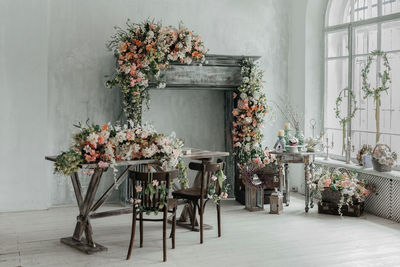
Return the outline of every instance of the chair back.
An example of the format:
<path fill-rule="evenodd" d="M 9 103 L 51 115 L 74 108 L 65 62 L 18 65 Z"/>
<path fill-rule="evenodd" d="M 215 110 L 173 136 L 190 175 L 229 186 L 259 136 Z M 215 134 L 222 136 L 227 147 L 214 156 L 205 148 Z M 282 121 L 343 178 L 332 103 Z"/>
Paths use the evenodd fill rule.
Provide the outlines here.
<path fill-rule="evenodd" d="M 133 187 L 132 190 L 134 199 L 136 199 L 138 194 L 139 194 L 141 202 L 141 206 L 146 209 L 158 209 L 161 202 L 166 203 L 168 198 L 168 193 L 163 194 L 160 190 L 156 190 L 156 191 L 151 198 L 149 194 L 145 194 L 146 189 L 147 189 L 151 186 L 155 188 L 157 187 L 162 187 L 162 186 L 168 190 L 170 188 L 171 180 L 172 180 L 178 177 L 178 170 L 174 170 L 170 171 L 155 172 L 131 171 L 129 173 L 129 178 L 131 179 Z M 141 188 L 140 192 L 137 192 L 137 188 Z"/>
<path fill-rule="evenodd" d="M 202 192 L 208 188 L 211 182 L 211 178 L 220 170 L 224 171 L 225 167 L 225 163 L 220 159 L 218 159 L 216 164 L 211 162 L 203 164 L 204 163 L 199 163 L 191 162 L 189 165 L 189 169 L 194 170 L 201 172 L 201 192 Z M 216 182 L 216 194 L 220 194 L 222 189 L 220 187 L 218 182 Z"/>

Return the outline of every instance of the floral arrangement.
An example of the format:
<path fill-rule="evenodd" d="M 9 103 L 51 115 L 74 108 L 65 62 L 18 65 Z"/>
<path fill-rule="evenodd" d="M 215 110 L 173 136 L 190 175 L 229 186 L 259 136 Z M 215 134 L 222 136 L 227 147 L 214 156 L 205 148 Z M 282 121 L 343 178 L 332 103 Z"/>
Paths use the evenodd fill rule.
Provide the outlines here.
<path fill-rule="evenodd" d="M 208 198 L 213 200 L 215 202 L 214 203 L 218 204 L 221 199 L 226 199 L 228 196 L 229 184 L 223 185 L 223 183 L 226 179 L 226 177 L 222 170 L 219 170 L 215 175 L 211 176 L 211 180 L 208 186 L 207 190 L 207 194 Z M 217 195 L 217 184 L 221 189 L 221 193 Z"/>
<path fill-rule="evenodd" d="M 394 166 L 397 160 L 397 155 L 395 152 L 391 152 L 389 148 L 385 146 L 377 146 L 375 150 L 373 152 L 373 158 L 377 160 L 380 164 L 387 166 Z"/>
<path fill-rule="evenodd" d="M 200 36 L 195 34 L 181 23 L 178 28 L 171 26 L 163 27 L 161 23 L 148 20 L 141 23 L 132 23 L 128 20 L 126 24 L 126 30 L 115 26 L 116 32 L 106 46 L 113 51 L 116 59 L 116 72 L 112 78 L 106 82 L 106 86 L 110 88 L 120 85 L 123 96 L 123 104 L 125 113 L 130 121 L 131 119 L 136 124 L 141 124 L 142 104 L 144 100 L 149 104 L 149 93 L 147 89 L 151 78 L 157 81 L 157 86 L 161 88 L 165 87 L 165 83 L 159 81 L 161 71 L 168 67 L 170 61 L 177 61 L 181 63 L 190 64 L 194 61 L 202 63 L 205 61 L 205 55 L 207 51 L 204 46 Z"/>
<path fill-rule="evenodd" d="M 292 146 L 296 146 L 298 143 L 299 142 L 297 138 L 293 136 L 289 139 L 289 144 Z"/>
<path fill-rule="evenodd" d="M 169 190 L 164 183 L 160 183 L 157 179 L 153 179 L 153 174 L 149 172 L 147 188 L 143 190 L 142 186 L 138 185 L 135 186 L 135 192 L 136 190 L 135 198 L 131 198 L 130 201 L 136 208 L 140 212 L 145 212 L 148 216 L 152 211 L 156 216 L 160 210 L 162 210 L 167 204 L 164 197 L 168 196 Z M 152 200 L 156 194 L 159 194 L 160 201 L 157 207 L 146 207 L 142 205 L 141 199 L 143 195 L 150 197 L 148 199 Z"/>
<path fill-rule="evenodd" d="M 373 150 L 371 145 L 364 144 L 358 152 L 356 157 L 359 164 L 360 165 L 362 166 L 363 164 L 363 156 L 367 154 L 368 155 L 372 155 L 372 152 Z"/>
<path fill-rule="evenodd" d="M 305 140 L 305 144 L 306 146 L 307 152 L 316 152 L 319 148 L 320 145 L 322 145 L 322 135 L 317 138 L 310 137 Z"/>
<path fill-rule="evenodd" d="M 233 110 L 232 113 L 234 117 L 233 122 L 233 139 L 234 155 L 236 155 L 238 163 L 238 167 L 241 168 L 250 162 L 255 159 L 262 162 L 263 152 L 261 144 L 262 136 L 260 128 L 262 127 L 265 115 L 268 111 L 266 103 L 266 97 L 264 93 L 262 93 L 262 79 L 263 73 L 255 63 L 250 59 L 244 59 L 241 64 L 241 68 L 242 82 L 238 89 L 238 94 L 235 92 L 233 96 L 236 101 L 236 106 Z"/>
<path fill-rule="evenodd" d="M 391 68 L 388 59 L 387 55 L 384 51 L 376 50 L 371 52 L 367 59 L 365 66 L 361 71 L 362 81 L 362 89 L 364 93 L 363 99 L 365 99 L 369 97 L 373 97 L 376 106 L 375 110 L 376 128 L 376 142 L 378 143 L 380 139 L 380 115 L 381 97 L 381 93 L 387 92 L 390 87 L 391 81 L 390 74 Z M 378 72 L 378 76 L 381 84 L 375 88 L 371 88 L 371 84 L 368 81 L 368 77 L 370 70 L 371 65 L 374 57 L 380 57 L 382 60 L 384 69 L 383 73 Z"/>
<path fill-rule="evenodd" d="M 105 168 L 109 166 L 114 169 L 114 175 L 117 171 L 115 166 L 118 161 L 140 159 L 157 159 L 161 162 L 163 169 L 176 168 L 180 165 L 182 153 L 183 141 L 176 138 L 174 133 L 168 136 L 156 132 L 152 126 L 147 125 L 143 126 L 133 126 L 133 121 L 128 124 L 113 126 L 109 123 L 102 126 L 92 124 L 84 128 L 81 124 L 75 125 L 80 131 L 73 135 L 73 141 L 69 150 L 58 155 L 55 162 L 55 173 L 66 175 L 70 175 L 79 170 L 82 164 L 94 164 L 94 167 Z M 184 171 L 180 173 L 180 179 L 186 179 L 186 174 Z"/>
<path fill-rule="evenodd" d="M 338 205 L 338 211 L 340 215 L 342 215 L 341 210 L 343 205 L 353 205 L 354 201 L 360 202 L 365 200 L 365 199 L 370 193 L 372 186 L 368 185 L 366 181 L 358 180 L 358 174 L 356 171 L 350 172 L 343 172 L 339 169 L 335 169 L 333 172 L 329 172 L 329 168 L 322 168 L 314 174 L 313 180 L 309 181 L 308 185 L 310 189 L 310 193 L 311 197 L 321 198 L 322 193 L 329 190 L 340 193 L 340 199 Z"/>

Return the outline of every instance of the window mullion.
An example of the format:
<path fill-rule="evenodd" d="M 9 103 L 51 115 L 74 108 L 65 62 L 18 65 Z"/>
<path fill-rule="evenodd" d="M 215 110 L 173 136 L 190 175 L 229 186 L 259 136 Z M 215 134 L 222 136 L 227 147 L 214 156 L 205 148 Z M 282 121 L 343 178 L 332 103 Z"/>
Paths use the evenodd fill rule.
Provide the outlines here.
<path fill-rule="evenodd" d="M 348 63 L 348 92 L 349 90 L 348 97 L 348 106 L 347 115 L 349 116 L 351 115 L 352 105 L 350 94 L 353 90 L 352 88 L 353 86 L 353 50 L 354 52 L 353 43 L 353 27 L 349 24 L 348 31 L 348 52 L 349 56 Z M 346 162 L 350 163 L 351 155 L 351 147 L 348 146 L 349 143 L 347 139 L 346 142 Z M 347 137 L 351 139 L 351 120 L 349 120 L 347 126 Z"/>

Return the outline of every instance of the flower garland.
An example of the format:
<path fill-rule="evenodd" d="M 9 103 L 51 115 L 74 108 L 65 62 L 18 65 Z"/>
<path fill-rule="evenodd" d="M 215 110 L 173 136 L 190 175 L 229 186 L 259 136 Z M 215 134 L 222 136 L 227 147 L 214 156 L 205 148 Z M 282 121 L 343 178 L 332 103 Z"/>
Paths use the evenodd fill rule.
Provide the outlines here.
<path fill-rule="evenodd" d="M 358 109 L 357 108 L 357 104 L 354 93 L 350 90 L 347 87 L 339 92 L 339 94 L 335 102 L 335 107 L 334 109 L 336 118 L 339 119 L 339 122 L 342 127 L 342 154 L 343 156 L 345 150 L 346 144 L 345 140 L 346 138 L 346 124 L 350 122 L 352 118 L 354 118 L 355 114 Z M 343 95 L 345 91 L 348 91 L 348 94 L 350 98 L 351 104 L 352 109 L 350 113 L 347 117 L 342 117 L 341 113 L 340 112 L 340 106 L 343 101 Z"/>
<path fill-rule="evenodd" d="M 233 110 L 232 113 L 234 117 L 233 122 L 233 139 L 234 155 L 236 155 L 238 163 L 238 167 L 241 168 L 250 162 L 254 160 L 262 162 L 263 150 L 261 145 L 262 137 L 261 128 L 263 124 L 265 114 L 268 112 L 265 95 L 262 91 L 262 81 L 263 73 L 255 63 L 250 59 L 244 59 L 241 64 L 241 70 L 242 82 L 238 89 L 238 94 L 234 93 L 234 99 L 237 99 L 236 106 Z"/>
<path fill-rule="evenodd" d="M 110 88 L 120 85 L 123 96 L 123 101 L 124 111 L 128 119 L 137 124 L 141 124 L 142 104 L 145 100 L 148 107 L 149 101 L 149 93 L 147 89 L 149 85 L 149 80 L 153 78 L 157 81 L 157 87 L 161 88 L 165 87 L 165 83 L 159 81 L 161 71 L 168 67 L 170 61 L 179 61 L 180 63 L 191 64 L 193 60 L 202 63 L 205 61 L 205 55 L 207 51 L 204 46 L 200 36 L 196 35 L 181 23 L 177 29 L 172 26 L 163 27 L 160 22 L 156 23 L 150 20 L 147 20 L 141 23 L 132 23 L 128 20 L 126 24 L 127 28 L 125 30 L 115 26 L 116 32 L 106 46 L 113 51 L 116 58 L 116 72 L 112 78 L 106 82 L 106 86 Z"/>
<path fill-rule="evenodd" d="M 215 202 L 214 203 L 218 204 L 221 199 L 226 199 L 228 196 L 229 184 L 223 185 L 223 183 L 226 179 L 226 177 L 223 171 L 219 170 L 216 174 L 212 176 L 207 189 L 207 194 L 208 198 L 213 200 Z M 221 190 L 221 194 L 217 194 L 217 184 Z"/>
<path fill-rule="evenodd" d="M 61 153 L 56 159 L 54 172 L 68 176 L 80 169 L 82 164 L 95 164 L 100 168 L 106 168 L 109 166 L 114 169 L 114 177 L 116 177 L 117 170 L 115 166 L 118 161 L 140 159 L 156 159 L 160 161 L 164 169 L 176 168 L 181 165 L 183 141 L 176 138 L 174 133 L 168 136 L 156 132 L 152 126 L 147 125 L 143 126 L 133 126 L 132 122 L 128 125 L 119 125 L 113 126 L 109 123 L 102 126 L 92 124 L 84 128 L 81 124 L 75 125 L 80 131 L 73 135 L 73 141 L 69 150 Z M 181 171 L 178 179 L 186 179 L 186 171 Z"/>
<path fill-rule="evenodd" d="M 390 74 L 391 68 L 387 56 L 385 52 L 378 50 L 376 50 L 371 52 L 367 59 L 367 63 L 361 72 L 362 78 L 362 89 L 364 93 L 363 99 L 365 99 L 372 96 L 374 99 L 376 107 L 375 111 L 376 127 L 376 141 L 378 144 L 380 137 L 380 112 L 381 100 L 380 100 L 382 92 L 387 92 L 390 86 L 391 82 Z M 383 61 L 383 65 L 385 69 L 383 73 L 379 72 L 378 75 L 381 81 L 381 86 L 371 89 L 371 85 L 368 81 L 368 75 L 370 71 L 370 67 L 372 63 L 373 57 L 380 57 Z"/>

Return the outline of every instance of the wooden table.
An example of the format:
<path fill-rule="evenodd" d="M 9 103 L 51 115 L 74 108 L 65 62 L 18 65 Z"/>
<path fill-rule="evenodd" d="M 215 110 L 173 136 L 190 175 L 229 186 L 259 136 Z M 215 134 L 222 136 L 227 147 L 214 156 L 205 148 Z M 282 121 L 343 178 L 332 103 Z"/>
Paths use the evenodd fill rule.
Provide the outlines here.
<path fill-rule="evenodd" d="M 82 195 L 82 189 L 78 173 L 76 172 L 71 175 L 71 179 L 74 190 L 77 203 L 79 209 L 79 213 L 73 234 L 71 237 L 61 238 L 61 242 L 88 254 L 91 254 L 95 252 L 107 250 L 107 248 L 93 241 L 93 232 L 90 220 L 93 219 L 132 213 L 132 207 L 102 212 L 96 212 L 97 209 L 102 206 L 112 193 L 114 189 L 127 179 L 129 170 L 135 166 L 158 163 L 158 160 L 148 159 L 150 160 L 141 160 L 123 161 L 117 162 L 116 166 L 126 167 L 117 178 L 115 183 L 110 186 L 94 204 L 94 200 L 102 175 L 108 168 L 99 168 L 97 164 L 85 164 L 81 166 L 87 168 L 95 170 L 91 177 L 85 196 Z M 194 160 L 200 160 L 204 162 L 210 161 L 215 157 L 225 157 L 229 155 L 229 152 L 220 152 L 195 149 L 191 149 L 191 153 L 183 156 L 183 158 Z M 56 160 L 56 156 L 46 156 L 45 159 L 53 162 Z M 83 238 L 83 233 L 85 233 L 85 238 Z"/>
<path fill-rule="evenodd" d="M 280 190 L 283 194 L 283 188 L 285 188 L 286 194 L 286 205 L 288 206 L 290 202 L 290 190 L 289 181 L 287 177 L 288 175 L 288 165 L 291 163 L 304 163 L 305 177 L 304 175 L 305 181 L 305 212 L 308 213 L 310 206 L 312 209 L 314 205 L 312 199 L 310 199 L 309 191 L 308 182 L 314 174 L 314 164 L 313 164 L 315 153 L 313 152 L 303 152 L 295 153 L 285 152 L 281 153 L 275 152 L 270 152 L 276 156 L 278 162 L 280 185 Z"/>

